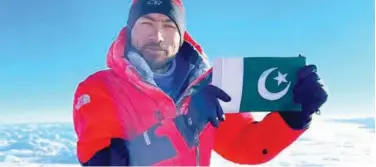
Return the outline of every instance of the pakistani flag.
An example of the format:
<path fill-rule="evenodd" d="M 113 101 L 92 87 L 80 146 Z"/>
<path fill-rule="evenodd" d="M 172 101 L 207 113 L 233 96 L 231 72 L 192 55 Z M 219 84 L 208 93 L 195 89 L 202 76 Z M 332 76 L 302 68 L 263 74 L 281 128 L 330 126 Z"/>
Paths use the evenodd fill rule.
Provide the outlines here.
<path fill-rule="evenodd" d="M 231 102 L 227 103 L 220 101 L 225 113 L 249 112 L 268 111 L 300 111 L 300 105 L 294 103 L 292 90 L 296 80 L 296 75 L 298 70 L 306 65 L 306 61 L 305 57 L 249 57 L 245 58 L 224 58 L 215 60 L 213 70 L 213 84 L 219 87 L 228 93 L 232 98 Z"/>

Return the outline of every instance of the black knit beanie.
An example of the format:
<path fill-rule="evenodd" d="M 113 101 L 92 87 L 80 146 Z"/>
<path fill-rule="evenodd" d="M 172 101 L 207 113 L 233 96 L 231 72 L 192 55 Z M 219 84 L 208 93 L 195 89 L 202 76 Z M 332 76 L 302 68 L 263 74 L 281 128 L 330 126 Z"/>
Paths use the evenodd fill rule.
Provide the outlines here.
<path fill-rule="evenodd" d="M 176 25 L 178 29 L 180 36 L 180 44 L 182 44 L 183 43 L 184 35 L 186 29 L 185 20 L 185 10 L 183 5 L 181 1 L 179 0 L 133 0 L 133 3 L 129 12 L 127 24 L 127 28 L 129 29 L 129 33 L 130 31 L 133 27 L 137 20 L 141 17 L 147 14 L 154 13 L 158 13 L 163 14 L 169 17 Z"/>

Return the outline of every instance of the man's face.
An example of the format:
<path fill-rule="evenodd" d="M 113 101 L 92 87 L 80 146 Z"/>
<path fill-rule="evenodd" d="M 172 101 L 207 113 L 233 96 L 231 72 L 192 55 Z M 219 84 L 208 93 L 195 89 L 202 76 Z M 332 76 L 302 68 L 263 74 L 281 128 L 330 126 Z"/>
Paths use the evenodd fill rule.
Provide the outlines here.
<path fill-rule="evenodd" d="M 152 13 L 139 18 L 132 29 L 131 34 L 131 42 L 134 47 L 141 53 L 143 57 L 152 69 L 155 70 L 165 66 L 176 54 L 179 48 L 180 38 L 179 32 L 176 26 L 173 21 L 166 16 L 162 14 Z"/>

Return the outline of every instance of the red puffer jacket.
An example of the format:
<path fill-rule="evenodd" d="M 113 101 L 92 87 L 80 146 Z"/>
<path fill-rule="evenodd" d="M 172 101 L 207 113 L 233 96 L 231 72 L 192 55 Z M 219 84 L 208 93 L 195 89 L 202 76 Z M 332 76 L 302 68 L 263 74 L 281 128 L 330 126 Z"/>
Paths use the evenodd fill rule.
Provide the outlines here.
<path fill-rule="evenodd" d="M 132 65 L 124 57 L 124 52 L 126 48 L 127 35 L 124 27 L 108 52 L 107 63 L 109 69 L 96 72 L 88 77 L 78 85 L 74 98 L 74 127 L 78 137 L 77 146 L 77 156 L 82 165 L 98 164 L 102 166 L 119 165 L 136 165 L 140 166 L 147 165 L 190 166 L 197 165 L 206 166 L 210 164 L 211 153 L 213 149 L 220 155 L 226 159 L 239 164 L 259 164 L 269 161 L 296 140 L 305 130 L 292 130 L 277 112 L 270 113 L 260 122 L 256 122 L 249 113 L 227 114 L 226 121 L 222 122 L 217 130 L 208 124 L 199 136 L 199 142 L 192 146 L 188 145 L 182 134 L 181 129 L 177 128 L 174 119 L 180 114 L 186 114 L 190 98 L 191 88 L 211 73 L 211 69 L 204 70 L 205 56 L 200 46 L 186 32 L 185 41 L 181 50 L 186 56 L 197 56 L 197 60 L 202 60 L 202 67 L 195 69 L 197 77 L 191 80 L 180 101 L 176 103 L 167 95 L 159 89 L 145 82 Z M 181 113 L 177 113 L 176 107 L 180 109 Z"/>

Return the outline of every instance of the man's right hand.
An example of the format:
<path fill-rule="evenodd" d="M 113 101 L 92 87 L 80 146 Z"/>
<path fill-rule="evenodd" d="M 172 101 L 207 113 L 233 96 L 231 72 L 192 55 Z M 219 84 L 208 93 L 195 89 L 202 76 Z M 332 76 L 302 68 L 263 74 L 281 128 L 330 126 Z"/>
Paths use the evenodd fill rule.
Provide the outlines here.
<path fill-rule="evenodd" d="M 195 126 L 199 128 L 200 129 L 204 126 L 209 122 L 213 125 L 213 126 L 218 128 L 219 124 L 219 121 L 224 121 L 225 117 L 224 118 L 224 113 L 222 107 L 221 107 L 218 99 L 223 100 L 221 101 L 227 102 L 231 101 L 231 97 L 221 89 L 213 85 L 207 85 L 202 89 L 192 96 L 189 104 L 188 113 L 187 112 L 188 119 L 191 119 L 192 124 L 196 124 Z"/>
<path fill-rule="evenodd" d="M 179 130 L 189 146 L 193 146 L 197 141 L 196 137 L 199 135 L 206 125 L 210 122 L 214 127 L 219 128 L 219 121 L 224 121 L 224 113 L 222 109 L 218 100 L 219 99 L 225 102 L 228 102 L 232 99 L 229 95 L 219 88 L 215 86 L 211 85 L 206 85 L 200 89 L 196 89 L 196 93 L 192 95 L 189 103 L 188 110 L 187 114 L 179 116 L 175 119 L 175 123 L 178 129 Z"/>

